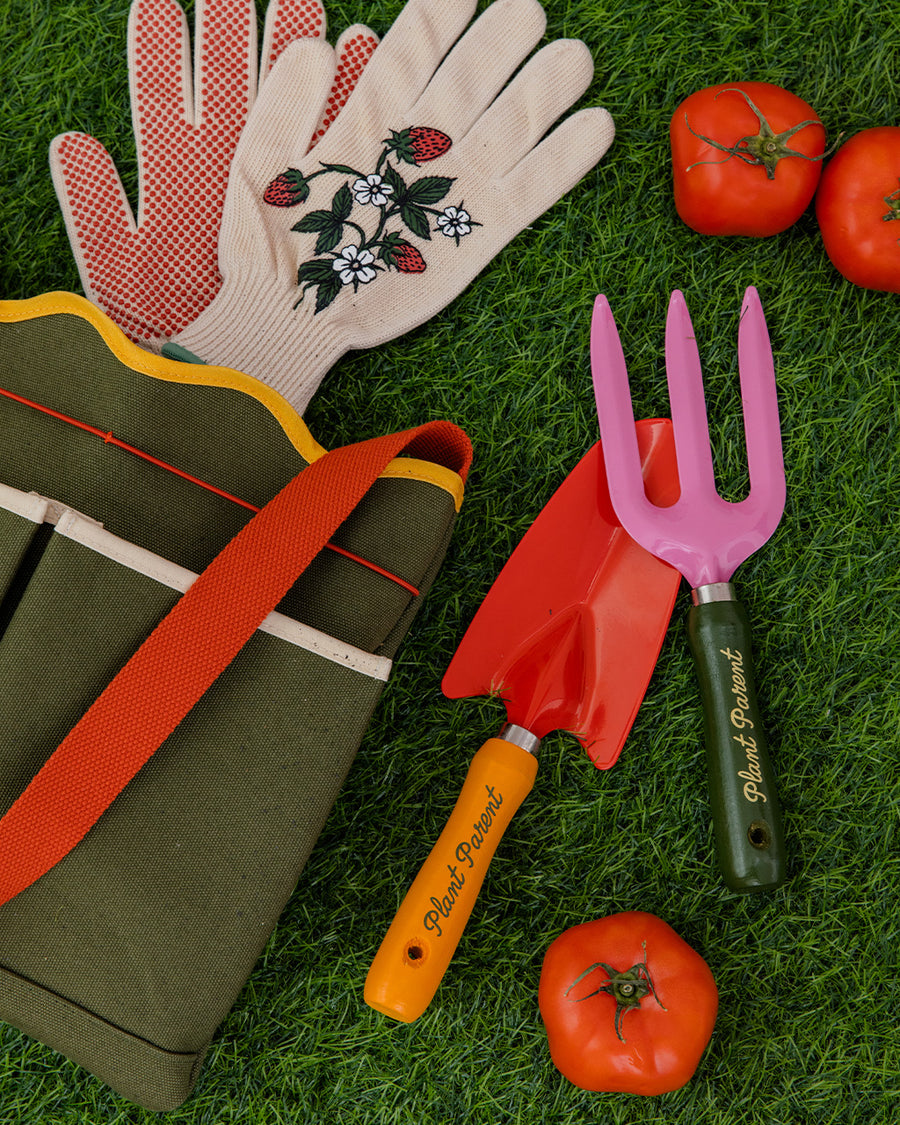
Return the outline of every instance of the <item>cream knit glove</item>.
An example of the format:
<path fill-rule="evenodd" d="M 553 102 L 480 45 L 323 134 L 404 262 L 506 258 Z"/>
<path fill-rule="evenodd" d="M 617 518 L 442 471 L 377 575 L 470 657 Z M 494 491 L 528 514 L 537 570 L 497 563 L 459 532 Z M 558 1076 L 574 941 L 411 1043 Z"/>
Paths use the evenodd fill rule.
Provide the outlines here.
<path fill-rule="evenodd" d="M 112 160 L 100 141 L 83 133 L 65 133 L 53 139 L 50 151 L 51 171 L 85 293 L 135 341 L 156 351 L 167 338 L 188 325 L 210 304 L 220 287 L 217 247 L 229 169 L 244 123 L 257 95 L 257 15 L 254 0 L 197 0 L 195 14 L 195 76 L 192 82 L 190 43 L 185 15 L 175 0 L 135 0 L 128 16 L 128 59 L 132 113 L 140 177 L 137 222 Z M 378 41 L 369 29 L 356 25 L 339 38 L 333 72 L 323 79 L 323 87 L 310 92 L 313 109 L 305 146 L 320 139 L 348 96 Z M 318 0 L 272 0 L 267 10 L 260 71 L 263 78 L 286 44 L 305 37 L 315 39 L 325 35 L 325 14 Z"/>
<path fill-rule="evenodd" d="M 217 299 L 165 352 L 238 368 L 272 385 L 302 413 L 327 370 L 348 350 L 379 345 L 425 322 L 451 301 L 510 240 L 577 183 L 603 156 L 615 136 L 611 116 L 601 108 L 579 110 L 546 136 L 547 131 L 586 90 L 594 72 L 589 50 L 578 40 L 554 41 L 521 65 L 545 33 L 545 16 L 537 0 L 496 0 L 462 35 L 474 12 L 475 0 L 410 0 L 372 58 L 334 125 L 308 157 L 305 150 L 313 116 L 308 91 L 320 86 L 333 69 L 333 57 L 325 44 L 302 42 L 291 45 L 276 64 L 249 119 L 233 162 L 219 244 L 219 266 L 225 282 Z"/>

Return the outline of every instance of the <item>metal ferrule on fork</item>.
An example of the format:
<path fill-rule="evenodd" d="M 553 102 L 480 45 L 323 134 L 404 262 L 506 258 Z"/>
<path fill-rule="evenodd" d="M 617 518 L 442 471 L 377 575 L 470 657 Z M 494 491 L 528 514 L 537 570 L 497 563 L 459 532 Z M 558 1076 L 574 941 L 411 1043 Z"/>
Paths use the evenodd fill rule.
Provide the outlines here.
<path fill-rule="evenodd" d="M 714 602 L 735 601 L 736 596 L 733 584 L 729 582 L 717 582 L 699 586 L 691 590 L 692 605 L 697 606 Z"/>

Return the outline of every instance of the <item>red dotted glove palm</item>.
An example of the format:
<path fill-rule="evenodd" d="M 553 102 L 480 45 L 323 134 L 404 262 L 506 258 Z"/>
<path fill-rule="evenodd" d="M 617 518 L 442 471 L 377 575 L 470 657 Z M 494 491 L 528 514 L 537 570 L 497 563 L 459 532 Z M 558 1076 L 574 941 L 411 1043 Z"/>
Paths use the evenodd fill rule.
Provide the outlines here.
<path fill-rule="evenodd" d="M 218 236 L 231 160 L 260 84 L 283 49 L 294 40 L 325 36 L 325 14 L 318 0 L 272 0 L 267 11 L 260 69 L 257 63 L 257 18 L 254 0 L 197 0 L 195 19 L 196 51 L 192 83 L 189 33 L 185 15 L 175 0 L 134 0 L 128 21 L 128 55 L 132 111 L 139 169 L 139 205 L 136 222 L 113 160 L 98 139 L 78 132 L 54 137 L 50 151 L 51 170 L 84 290 L 132 339 L 154 350 L 191 323 L 212 301 L 222 286 L 217 264 Z M 310 147 L 321 138 L 348 97 L 378 42 L 374 33 L 357 24 L 338 39 L 333 83 L 313 92 L 325 112 L 310 141 Z"/>

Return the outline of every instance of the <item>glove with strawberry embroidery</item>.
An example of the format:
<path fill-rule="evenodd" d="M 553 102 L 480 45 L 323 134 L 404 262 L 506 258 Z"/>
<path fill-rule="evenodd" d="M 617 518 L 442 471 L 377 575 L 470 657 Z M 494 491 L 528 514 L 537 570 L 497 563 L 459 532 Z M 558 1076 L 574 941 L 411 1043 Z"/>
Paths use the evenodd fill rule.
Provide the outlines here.
<path fill-rule="evenodd" d="M 559 199 L 601 159 L 614 137 L 612 118 L 603 108 L 582 109 L 545 134 L 586 90 L 594 74 L 590 53 L 581 41 L 559 40 L 538 51 L 520 68 L 545 32 L 545 16 L 537 0 L 495 0 L 466 32 L 476 0 L 410 0 L 378 48 L 333 127 L 309 156 L 305 148 L 307 91 L 332 66 L 325 45 L 298 42 L 284 52 L 266 82 L 236 151 L 218 245 L 223 289 L 208 310 L 166 348 L 166 355 L 236 367 L 270 384 L 302 413 L 326 371 L 348 350 L 379 345 L 428 320 L 452 300 L 513 237 Z"/>
<path fill-rule="evenodd" d="M 156 351 L 168 337 L 189 325 L 211 302 L 222 284 L 217 265 L 217 244 L 229 169 L 240 134 L 257 94 L 257 16 L 254 0 L 197 0 L 195 15 L 195 77 L 192 85 L 188 26 L 183 12 L 175 0 L 135 0 L 128 19 L 128 57 L 132 112 L 139 168 L 139 209 L 136 223 L 113 161 L 99 141 L 82 133 L 65 133 L 53 139 L 50 150 L 51 171 L 85 292 L 135 341 Z M 377 44 L 375 35 L 358 24 L 340 36 L 333 70 L 310 95 L 312 113 L 306 147 L 317 142 L 337 115 Z M 288 42 L 325 36 L 325 14 L 318 0 L 271 0 L 266 16 L 261 65 L 263 78 Z"/>

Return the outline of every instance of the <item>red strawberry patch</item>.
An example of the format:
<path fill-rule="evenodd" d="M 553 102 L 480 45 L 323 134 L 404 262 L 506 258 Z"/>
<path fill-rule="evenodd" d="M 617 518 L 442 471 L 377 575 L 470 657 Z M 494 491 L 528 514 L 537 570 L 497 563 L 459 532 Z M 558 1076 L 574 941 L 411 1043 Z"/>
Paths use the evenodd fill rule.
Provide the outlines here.
<path fill-rule="evenodd" d="M 445 154 L 451 148 L 452 140 L 448 135 L 432 127 L 418 126 L 398 131 L 391 130 L 391 138 L 384 142 L 388 150 L 394 152 L 399 159 L 407 163 L 416 165 L 433 160 Z"/>
<path fill-rule="evenodd" d="M 409 243 L 400 241 L 392 251 L 392 260 L 395 267 L 401 272 L 409 274 L 415 274 L 423 272 L 427 268 L 424 258 L 418 249 Z"/>
<path fill-rule="evenodd" d="M 263 198 L 266 203 L 278 207 L 293 207 L 305 202 L 309 194 L 309 189 L 307 180 L 299 170 L 290 169 L 280 174 L 269 183 L 265 190 Z"/>
<path fill-rule="evenodd" d="M 435 159 L 443 155 L 448 151 L 452 144 L 451 138 L 437 129 L 425 127 L 415 127 L 409 130 L 410 143 L 417 162 L 422 163 Z"/>

